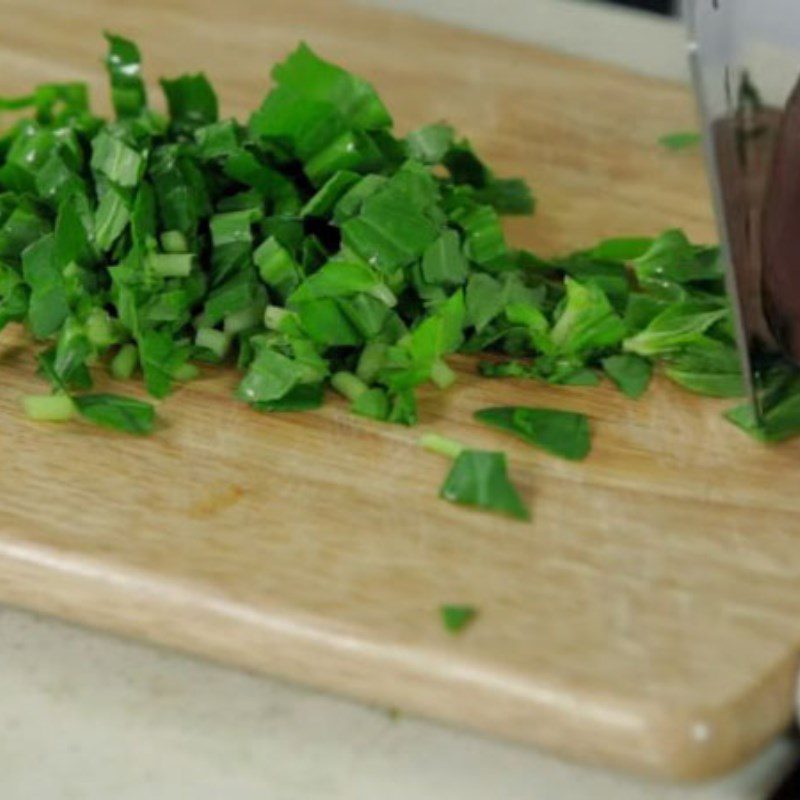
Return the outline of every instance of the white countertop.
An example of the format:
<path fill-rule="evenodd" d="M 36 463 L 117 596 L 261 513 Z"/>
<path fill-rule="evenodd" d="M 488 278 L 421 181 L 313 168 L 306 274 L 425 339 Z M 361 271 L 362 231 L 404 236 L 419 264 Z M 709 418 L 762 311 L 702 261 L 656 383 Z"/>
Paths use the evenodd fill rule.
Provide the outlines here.
<path fill-rule="evenodd" d="M 798 746 L 780 740 L 750 767 L 723 781 L 698 787 L 659 785 L 565 763 L 541 753 L 411 718 L 392 719 L 386 712 L 183 656 L 0 607 L 0 800 L 294 800 L 618 800 L 760 800 L 800 754 Z M 669 21 L 570 0 L 362 0 L 543 44 L 572 53 L 623 64 L 646 73 L 678 79 L 686 77 L 682 27 Z"/>
<path fill-rule="evenodd" d="M 766 790 L 787 768 L 795 752 L 786 742 L 779 742 L 751 767 L 724 781 L 699 787 L 663 786 L 568 764 L 540 753 L 413 718 L 392 719 L 387 712 L 143 645 L 11 610 L 0 610 L 0 797 L 4 800 L 345 800 L 711 800 L 763 800 Z"/>

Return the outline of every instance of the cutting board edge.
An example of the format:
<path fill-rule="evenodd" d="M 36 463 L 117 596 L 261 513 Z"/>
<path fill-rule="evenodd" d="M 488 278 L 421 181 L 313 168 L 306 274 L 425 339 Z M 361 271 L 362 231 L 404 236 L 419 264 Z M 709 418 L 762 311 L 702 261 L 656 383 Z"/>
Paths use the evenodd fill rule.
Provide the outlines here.
<path fill-rule="evenodd" d="M 324 618 L 316 620 L 276 607 L 273 613 L 211 595 L 206 587 L 162 583 L 127 566 L 113 571 L 105 565 L 48 548 L 5 538 L 0 530 L 0 602 L 114 634 L 140 640 L 318 690 L 342 694 L 377 707 L 393 708 L 545 750 L 578 762 L 630 771 L 660 779 L 698 781 L 717 777 L 745 763 L 790 724 L 799 658 L 787 658 L 757 685 L 723 705 L 698 709 L 675 707 L 668 712 L 640 704 L 621 705 L 619 697 L 606 698 L 570 686 L 554 687 L 533 680 L 525 690 L 525 676 L 504 674 L 489 667 L 482 673 L 456 657 L 439 676 L 442 659 L 431 661 L 429 650 L 382 642 L 367 631 L 326 630 Z"/>

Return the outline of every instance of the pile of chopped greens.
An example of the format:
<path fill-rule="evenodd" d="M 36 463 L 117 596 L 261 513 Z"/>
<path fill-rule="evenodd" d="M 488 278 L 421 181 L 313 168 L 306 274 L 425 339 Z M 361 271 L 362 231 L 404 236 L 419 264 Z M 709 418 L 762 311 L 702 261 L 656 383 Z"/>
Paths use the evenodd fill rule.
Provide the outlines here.
<path fill-rule="evenodd" d="M 92 393 L 93 369 L 102 365 L 119 381 L 140 374 L 149 395 L 160 399 L 197 375 L 199 364 L 233 364 L 242 374 L 235 395 L 261 413 L 318 408 L 328 385 L 349 400 L 353 414 L 407 426 L 417 422 L 416 389 L 429 381 L 444 390 L 456 379 L 446 359 L 456 352 L 482 354 L 481 374 L 584 386 L 599 384 L 604 376 L 632 399 L 644 394 L 655 368 L 689 391 L 719 397 L 741 396 L 743 383 L 718 249 L 694 245 L 677 229 L 656 238 L 613 239 L 562 258 L 546 260 L 508 245 L 500 215 L 531 213 L 535 202 L 523 180 L 498 178 L 448 125 L 435 123 L 399 139 L 386 108 L 370 84 L 321 59 L 303 44 L 272 72 L 275 86 L 246 122 L 219 118 L 217 96 L 202 73 L 161 80 L 168 112 L 164 115 L 149 107 L 137 46 L 111 34 L 106 62 L 116 118 L 109 122 L 91 113 L 85 85 L 48 84 L 23 97 L 0 99 L 0 111 L 13 112 L 16 120 L 0 140 L 0 327 L 21 322 L 40 347 L 38 369 L 53 391 L 23 401 L 29 417 L 55 421 L 79 415 L 91 422 L 136 434 L 150 433 L 156 420 L 152 404 L 118 395 Z M 456 460 L 442 495 L 526 518 L 529 514 L 507 479 L 504 455 L 467 450 L 456 444 L 443 449 Z M 589 423 L 578 415 L 544 409 L 486 409 L 477 418 L 565 458 L 580 459 L 589 452 Z M 746 405 L 729 413 L 730 420 L 763 439 L 776 440 L 800 431 L 798 379 L 778 364 L 764 426 Z"/>

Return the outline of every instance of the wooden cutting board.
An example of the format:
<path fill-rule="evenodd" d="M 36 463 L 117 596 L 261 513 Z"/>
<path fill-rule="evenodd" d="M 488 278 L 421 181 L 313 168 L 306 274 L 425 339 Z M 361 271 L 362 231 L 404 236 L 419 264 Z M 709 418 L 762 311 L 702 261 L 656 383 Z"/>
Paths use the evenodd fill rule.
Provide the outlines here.
<path fill-rule="evenodd" d="M 627 401 L 612 389 L 565 389 L 479 379 L 470 360 L 459 361 L 461 381 L 451 392 L 425 394 L 420 428 L 411 430 L 353 418 L 336 400 L 317 414 L 260 416 L 230 398 L 235 375 L 214 371 L 162 404 L 163 429 L 149 440 L 135 440 L 79 425 L 49 427 L 24 420 L 18 398 L 40 390 L 28 346 L 15 330 L 0 337 L 0 598 L 14 604 L 250 668 L 548 748 L 565 756 L 662 775 L 698 778 L 729 769 L 750 755 L 789 723 L 800 642 L 800 442 L 772 449 L 753 443 L 719 417 L 724 404 L 692 396 L 662 381 L 640 402 Z M 217 84 L 226 112 L 243 114 L 258 103 L 268 85 L 268 67 L 304 38 L 322 53 L 373 80 L 395 113 L 400 131 L 439 118 L 456 124 L 503 174 L 521 174 L 532 182 L 541 203 L 537 217 L 508 224 L 511 239 L 546 254 L 589 244 L 607 234 L 648 234 L 681 225 L 695 238 L 713 241 L 714 232 L 699 153 L 665 153 L 655 144 L 659 134 L 696 126 L 688 90 L 512 43 L 325 0 L 132 0 L 114 4 L 96 0 L 2 0 L 0 92 L 20 93 L 41 80 L 88 79 L 107 109 L 100 27 L 133 36 L 144 46 L 150 78 L 203 68 Z M 530 525 L 453 507 L 436 497 L 448 464 L 415 444 L 430 429 L 477 446 L 508 450 L 514 480 L 535 511 Z M 583 464 L 566 464 L 473 424 L 473 410 L 505 402 L 555 406 L 587 412 L 593 418 L 594 454 Z M 480 619 L 459 638 L 444 633 L 437 610 L 444 602 L 474 603 Z"/>

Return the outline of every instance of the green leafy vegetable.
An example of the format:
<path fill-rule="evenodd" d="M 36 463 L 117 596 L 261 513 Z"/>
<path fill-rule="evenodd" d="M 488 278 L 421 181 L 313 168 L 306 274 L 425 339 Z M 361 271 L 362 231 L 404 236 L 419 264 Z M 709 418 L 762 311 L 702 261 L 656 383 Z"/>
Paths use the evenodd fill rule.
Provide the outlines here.
<path fill-rule="evenodd" d="M 452 459 L 454 463 L 440 491 L 440 496 L 454 503 L 472 505 L 525 520 L 530 519 L 530 514 L 508 478 L 505 454 L 492 452 L 468 450 L 459 442 L 437 434 L 429 433 L 421 437 L 420 444 L 426 449 Z"/>
<path fill-rule="evenodd" d="M 464 450 L 458 456 L 440 491 L 441 497 L 453 503 L 475 506 L 523 520 L 529 520 L 531 515 L 508 478 L 506 460 L 504 453 L 468 450 Z"/>
<path fill-rule="evenodd" d="M 422 163 L 433 166 L 441 163 L 453 145 L 455 133 L 451 126 L 444 124 L 431 124 L 411 133 L 406 140 L 406 145 L 411 156 Z"/>
<path fill-rule="evenodd" d="M 23 399 L 23 405 L 27 417 L 35 421 L 58 422 L 64 422 L 73 418 L 76 410 L 72 399 L 66 395 L 47 395 L 43 396 L 28 396 Z"/>
<path fill-rule="evenodd" d="M 565 282 L 567 295 L 563 310 L 556 320 L 550 335 L 554 348 L 554 354 L 580 357 L 618 345 L 625 335 L 625 328 L 622 320 L 613 309 L 607 297 L 597 285 L 592 283 L 582 284 L 575 280 L 567 278 Z"/>
<path fill-rule="evenodd" d="M 216 94 L 204 74 L 196 74 L 183 76 L 173 80 L 162 79 L 161 83 L 167 100 L 170 119 L 178 132 L 189 133 L 199 128 L 218 122 L 218 104 Z"/>
<path fill-rule="evenodd" d="M 761 407 L 758 414 L 752 403 L 747 403 L 730 410 L 726 414 L 726 418 L 756 439 L 766 443 L 777 443 L 800 434 L 800 374 L 794 366 L 785 363 L 781 363 L 768 370 L 764 378 L 760 399 Z"/>
<path fill-rule="evenodd" d="M 47 234 L 27 248 L 22 255 L 23 276 L 30 290 L 30 298 L 28 303 L 27 318 L 31 331 L 36 338 L 43 339 L 55 333 L 65 321 L 69 313 L 69 299 L 62 269 L 56 259 L 55 237 L 51 234 Z"/>
<path fill-rule="evenodd" d="M 79 413 L 96 424 L 123 432 L 138 435 L 147 435 L 152 432 L 155 419 L 155 408 L 150 404 L 133 398 L 109 394 L 96 394 L 75 397 L 73 401 Z"/>
<path fill-rule="evenodd" d="M 480 410 L 475 413 L 475 418 L 488 425 L 510 433 L 533 445 L 563 458 L 571 460 L 582 460 L 589 454 L 591 447 L 589 420 L 584 414 L 544 408 L 522 407 L 499 407 Z"/>
<path fill-rule="evenodd" d="M 477 611 L 473 606 L 465 605 L 443 605 L 440 609 L 440 614 L 442 623 L 447 631 L 452 634 L 458 634 L 468 626 L 477 617 Z"/>
<path fill-rule="evenodd" d="M 634 271 L 641 282 L 655 281 L 682 284 L 706 281 L 719 281 L 723 276 L 719 250 L 715 248 L 699 247 L 692 245 L 681 230 L 669 230 L 656 239 L 645 252 L 632 260 Z"/>
<path fill-rule="evenodd" d="M 665 374 L 672 380 L 690 391 L 700 394 L 717 397 L 742 397 L 745 392 L 740 356 L 732 344 L 719 341 L 708 336 L 701 336 L 667 359 L 665 365 Z"/>
<path fill-rule="evenodd" d="M 684 347 L 697 343 L 710 328 L 727 317 L 730 310 L 717 304 L 698 301 L 686 301 L 669 306 L 651 321 L 649 325 L 640 333 L 625 340 L 623 346 L 625 350 L 643 356 L 661 356 L 675 353 Z"/>
<path fill-rule="evenodd" d="M 143 435 L 154 427 L 151 406 L 111 395 L 89 395 L 97 369 L 105 367 L 117 381 L 141 375 L 149 395 L 161 398 L 198 374 L 197 363 L 235 365 L 241 374 L 235 396 L 262 412 L 318 408 L 329 385 L 346 397 L 353 414 L 408 426 L 418 420 L 417 392 L 426 382 L 444 390 L 458 378 L 449 360 L 456 352 L 493 354 L 479 367 L 484 375 L 532 378 L 562 387 L 598 384 L 602 370 L 630 397 L 644 393 L 655 365 L 669 379 L 694 392 L 727 397 L 743 393 L 719 249 L 694 245 L 681 231 L 669 230 L 655 238 L 616 238 L 550 259 L 514 249 L 507 242 L 500 215 L 532 212 L 536 201 L 524 180 L 499 177 L 447 123 L 429 125 L 400 138 L 392 130 L 392 119 L 372 85 L 300 46 L 272 70 L 274 85 L 247 122 L 220 118 L 215 90 L 201 72 L 161 81 L 168 115 L 150 109 L 137 45 L 108 33 L 107 68 L 116 120 L 93 116 L 83 84 L 45 84 L 28 93 L 0 100 L 0 109 L 22 113 L 0 140 L 0 328 L 22 322 L 36 342 L 38 371 L 55 393 L 25 400 L 27 413 L 38 419 L 67 419 L 77 413 L 100 424 Z M 442 446 L 456 460 L 442 493 L 452 500 L 527 518 L 527 511 L 509 482 L 503 455 Z M 480 411 L 485 421 L 566 458 L 582 458 L 590 449 L 586 418 L 552 410 L 517 408 Z M 760 423 L 737 410 L 731 418 L 765 438 L 780 438 L 794 430 L 794 399 L 800 388 L 786 377 L 770 394 Z"/>
<path fill-rule="evenodd" d="M 676 151 L 688 149 L 699 145 L 702 141 L 702 137 L 700 133 L 694 132 L 675 132 L 662 136 L 659 140 L 659 144 L 666 149 Z"/>
<path fill-rule="evenodd" d="M 141 57 L 138 47 L 132 42 L 124 38 L 110 34 L 105 34 L 109 44 L 109 49 L 106 61 L 107 69 L 111 80 L 113 105 L 119 118 L 134 117 L 141 113 L 144 109 L 147 101 L 145 88 L 141 75 Z"/>
<path fill-rule="evenodd" d="M 606 357 L 602 362 L 603 370 L 610 379 L 615 383 L 622 393 L 631 398 L 636 399 L 642 396 L 646 391 L 651 381 L 653 370 L 651 362 L 646 359 L 630 353 Z"/>

